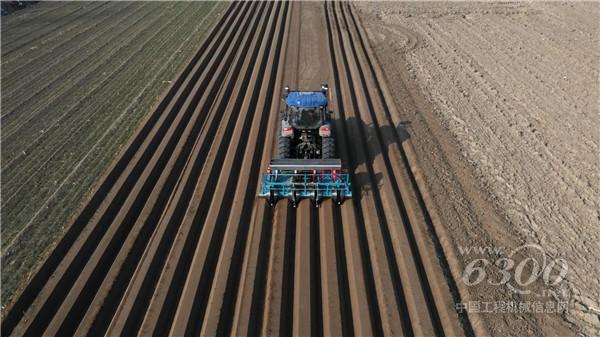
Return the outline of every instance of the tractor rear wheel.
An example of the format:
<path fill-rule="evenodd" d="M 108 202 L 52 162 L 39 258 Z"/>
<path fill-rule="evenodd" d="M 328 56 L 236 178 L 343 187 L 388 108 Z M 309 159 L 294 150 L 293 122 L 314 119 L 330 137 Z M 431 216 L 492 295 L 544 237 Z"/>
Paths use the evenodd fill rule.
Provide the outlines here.
<path fill-rule="evenodd" d="M 335 139 L 332 137 L 326 137 L 322 138 L 322 159 L 327 159 L 336 158 L 335 149 Z"/>
<path fill-rule="evenodd" d="M 290 137 L 287 137 L 279 136 L 278 145 L 278 150 L 279 158 L 282 159 L 286 159 L 291 158 L 291 141 Z"/>

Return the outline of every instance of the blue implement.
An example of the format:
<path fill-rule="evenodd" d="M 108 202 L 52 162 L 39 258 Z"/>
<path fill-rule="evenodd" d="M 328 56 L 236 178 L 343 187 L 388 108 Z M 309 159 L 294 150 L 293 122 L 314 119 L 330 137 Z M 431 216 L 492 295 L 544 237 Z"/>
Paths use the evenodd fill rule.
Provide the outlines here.
<path fill-rule="evenodd" d="M 335 203 L 340 204 L 346 198 L 352 197 L 351 185 L 349 175 L 341 170 L 341 161 L 338 159 L 277 159 L 271 161 L 268 172 L 262 176 L 259 196 L 267 198 L 270 205 L 274 205 L 278 199 L 285 198 L 290 199 L 295 207 L 301 198 L 309 198 L 313 200 L 317 206 L 323 198 L 334 198 Z"/>

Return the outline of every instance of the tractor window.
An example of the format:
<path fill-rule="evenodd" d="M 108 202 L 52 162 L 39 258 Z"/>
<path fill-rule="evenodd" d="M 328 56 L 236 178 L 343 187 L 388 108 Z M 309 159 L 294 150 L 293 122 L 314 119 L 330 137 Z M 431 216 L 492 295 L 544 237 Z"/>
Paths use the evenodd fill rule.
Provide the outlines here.
<path fill-rule="evenodd" d="M 317 108 L 311 109 L 299 109 L 295 108 L 290 110 L 292 126 L 299 129 L 315 129 L 320 127 L 322 123 L 321 118 L 321 109 Z"/>

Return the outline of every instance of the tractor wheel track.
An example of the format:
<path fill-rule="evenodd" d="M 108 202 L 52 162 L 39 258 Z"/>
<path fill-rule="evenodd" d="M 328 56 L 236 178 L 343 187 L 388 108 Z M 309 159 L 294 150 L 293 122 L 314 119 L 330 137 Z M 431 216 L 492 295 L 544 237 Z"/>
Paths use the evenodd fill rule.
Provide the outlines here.
<path fill-rule="evenodd" d="M 283 80 L 300 78 L 299 51 L 289 45 L 297 41 L 301 4 L 292 2 L 234 2 L 116 160 L 56 246 L 3 317 L 2 330 L 5 335 L 316 335 L 359 335 L 448 336 L 475 335 L 468 319 L 455 313 L 456 287 L 446 275 L 447 261 L 438 258 L 440 245 L 414 175 L 418 168 L 407 149 L 405 132 L 396 128 L 398 116 L 362 26 L 350 5 L 336 2 L 322 5 L 324 31 L 321 52 L 329 66 L 332 107 L 337 113 L 334 125 L 339 154 L 350 172 L 355 196 L 339 207 L 327 199 L 316 209 L 305 199 L 295 209 L 282 200 L 273 209 L 256 197 L 258 178 L 274 154 Z"/>

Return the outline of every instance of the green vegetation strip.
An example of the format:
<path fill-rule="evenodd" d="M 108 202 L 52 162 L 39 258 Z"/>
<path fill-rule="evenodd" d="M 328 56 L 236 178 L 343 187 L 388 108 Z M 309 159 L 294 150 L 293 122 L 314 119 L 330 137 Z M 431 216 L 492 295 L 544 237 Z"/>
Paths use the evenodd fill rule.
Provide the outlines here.
<path fill-rule="evenodd" d="M 70 217 L 76 212 L 95 182 L 107 167 L 144 117 L 156 103 L 157 98 L 196 49 L 211 26 L 227 7 L 227 3 L 197 2 L 123 4 L 118 1 L 87 12 L 89 24 L 65 27 L 67 31 L 44 26 L 47 42 L 39 45 L 35 54 L 28 54 L 29 43 L 13 53 L 32 56 L 25 59 L 32 67 L 24 67 L 17 62 L 8 62 L 2 65 L 2 84 L 6 72 L 17 88 L 3 88 L 2 108 L 2 166 L 2 306 L 4 307 L 63 231 Z M 54 16 L 73 9 L 61 3 L 62 9 L 46 11 L 48 18 L 41 14 L 36 19 L 53 22 Z M 3 24 L 3 34 L 10 34 L 11 26 Z M 5 101 L 9 102 L 10 114 L 5 113 Z M 13 80 L 15 76 L 23 79 L 27 84 Z M 56 25 L 64 25 L 65 19 L 61 18 Z M 82 15 L 79 10 L 71 15 Z M 4 97 L 5 89 L 11 96 Z"/>

